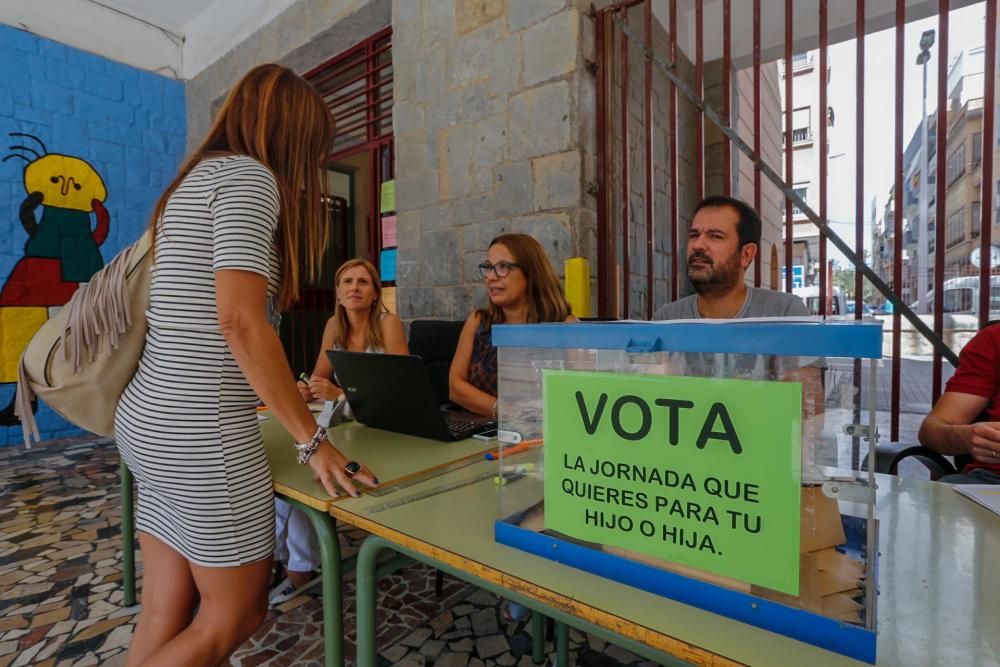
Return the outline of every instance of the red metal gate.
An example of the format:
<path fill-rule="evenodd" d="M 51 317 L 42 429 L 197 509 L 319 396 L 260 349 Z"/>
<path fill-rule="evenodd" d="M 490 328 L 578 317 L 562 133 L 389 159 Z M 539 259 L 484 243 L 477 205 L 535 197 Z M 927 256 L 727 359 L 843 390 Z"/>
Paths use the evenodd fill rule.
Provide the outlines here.
<path fill-rule="evenodd" d="M 902 320 L 933 348 L 931 401 L 941 395 L 944 360 L 957 364 L 957 345 L 945 344 L 945 270 L 947 181 L 949 121 L 948 66 L 949 17 L 953 9 L 973 4 L 962 0 L 938 0 L 936 17 L 938 25 L 937 112 L 936 169 L 933 283 L 941 297 L 933 299 L 933 316 L 925 323 L 904 300 L 903 213 L 904 181 L 904 41 L 906 22 L 926 18 L 926 6 L 907 8 L 905 0 L 857 0 L 853 3 L 817 0 L 817 11 L 806 21 L 794 14 L 794 0 L 765 1 L 769 15 L 763 16 L 762 1 L 708 3 L 696 0 L 686 16 L 678 17 L 678 0 L 666 0 L 666 16 L 654 18 L 653 0 L 625 0 L 592 12 L 595 23 L 597 95 L 598 255 L 598 311 L 604 317 L 649 317 L 660 302 L 679 296 L 683 246 L 683 221 L 705 192 L 708 157 L 705 120 L 722 135 L 722 180 L 711 192 L 731 193 L 734 148 L 753 164 L 753 205 L 761 211 L 763 186 L 777 189 L 784 198 L 783 258 L 786 269 L 782 287 L 792 291 L 793 211 L 807 218 L 819 230 L 819 313 L 827 317 L 834 302 L 828 260 L 828 244 L 832 242 L 854 267 L 854 319 L 863 318 L 865 284 L 870 284 L 893 309 L 885 328 L 892 341 L 890 440 L 899 440 Z M 866 62 L 865 37 L 890 25 L 894 31 L 894 176 L 891 274 L 881 275 L 864 260 L 865 86 L 866 69 L 880 65 Z M 838 40 L 854 39 L 856 101 L 854 236 L 850 245 L 831 228 L 828 216 L 828 71 L 831 8 L 837 11 Z M 980 157 L 981 186 L 974 210 L 978 210 L 979 255 L 977 316 L 981 326 L 990 318 L 990 294 L 1000 294 L 1000 286 L 991 288 L 995 182 L 993 167 L 996 152 L 997 2 L 982 3 L 984 55 Z M 819 194 L 815 212 L 794 189 L 795 107 L 792 79 L 802 47 L 818 49 L 819 85 Z M 784 89 L 784 175 L 778 160 L 771 164 L 763 158 L 761 84 L 762 50 L 783 51 Z M 752 139 L 746 142 L 733 127 L 732 74 L 740 69 L 752 71 Z M 686 138 L 680 105 L 690 107 L 693 173 L 684 179 L 680 145 Z M 656 147 L 653 97 L 667 96 L 666 138 Z M 739 26 L 749 26 L 751 46 L 735 66 L 733 19 Z M 721 101 L 709 102 L 706 98 L 706 67 L 721 68 Z M 782 44 L 762 44 L 761 25 L 785 25 Z M 722 33 L 718 58 L 705 62 L 706 35 Z M 653 151 L 665 154 L 665 175 L 657 175 Z M 643 169 L 641 198 L 634 197 L 635 168 Z M 753 284 L 762 284 L 762 251 L 754 265 Z M 661 245 L 669 261 L 658 266 L 653 255 Z M 690 58 L 678 48 L 679 36 L 688 38 Z M 664 210 L 657 212 L 657 192 L 666 193 Z M 641 77 L 630 66 L 638 57 L 643 64 Z M 654 76 L 666 77 L 665 89 L 656 87 Z M 661 300 L 655 287 L 659 281 L 667 284 Z M 853 31 L 843 21 L 845 13 L 852 14 Z M 640 291 L 647 297 L 637 307 L 634 295 Z M 646 253 L 636 252 L 642 244 L 636 233 L 643 235 Z M 685 25 L 694 25 L 694 35 L 684 35 Z M 665 30 L 668 36 L 657 41 L 656 30 Z M 695 192 L 681 203 L 681 191 Z M 868 114 L 884 114 L 884 109 L 868 109 Z M 644 216 L 632 213 L 641 206 Z"/>

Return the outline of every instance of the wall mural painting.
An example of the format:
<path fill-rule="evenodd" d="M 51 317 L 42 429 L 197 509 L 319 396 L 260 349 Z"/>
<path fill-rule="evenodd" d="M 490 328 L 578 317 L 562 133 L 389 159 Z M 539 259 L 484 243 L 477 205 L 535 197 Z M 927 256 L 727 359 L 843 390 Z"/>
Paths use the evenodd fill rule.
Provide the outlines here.
<path fill-rule="evenodd" d="M 88 281 L 104 264 L 99 248 L 108 237 L 110 218 L 106 207 L 107 189 L 102 178 L 92 166 L 81 158 L 49 152 L 43 141 L 34 135 L 13 132 L 8 135 L 16 142 L 9 147 L 12 152 L 2 160 L 24 159 L 23 185 L 26 195 L 19 208 L 20 222 L 28 236 L 23 255 L 0 290 L 0 383 L 16 383 L 20 355 L 32 336 L 51 315 L 68 301 L 80 284 Z M 16 425 L 20 422 L 13 412 L 13 398 L 0 412 L 0 425 Z"/>

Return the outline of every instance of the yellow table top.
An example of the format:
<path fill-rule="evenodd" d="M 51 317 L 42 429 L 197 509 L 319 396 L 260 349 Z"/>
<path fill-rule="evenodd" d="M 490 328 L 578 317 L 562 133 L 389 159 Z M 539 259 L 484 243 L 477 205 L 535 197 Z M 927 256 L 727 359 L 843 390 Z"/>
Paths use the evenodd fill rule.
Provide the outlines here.
<path fill-rule="evenodd" d="M 555 606 L 696 664 L 801 665 L 831 667 L 864 663 L 495 543 L 492 523 L 499 514 L 498 490 L 490 479 L 401 506 L 377 512 L 370 511 L 392 497 L 347 499 L 332 504 L 331 512 L 335 517 Z M 880 544 L 878 616 L 878 665 L 937 667 L 943 665 L 1000 665 L 1000 586 L 997 575 L 1000 558 L 1000 518 L 958 495 L 947 485 L 880 476 L 877 511 L 880 518 Z M 470 479 L 496 465 L 483 462 L 399 492 L 408 495 L 443 484 L 444 480 Z"/>
<path fill-rule="evenodd" d="M 381 509 L 386 502 L 472 479 L 496 470 L 496 462 L 481 461 L 384 496 L 341 497 L 335 503 L 311 477 L 310 469 L 296 464 L 290 450 L 290 437 L 276 424 L 264 422 L 265 441 L 279 491 L 287 490 L 341 520 L 574 614 L 695 664 L 802 665 L 829 667 L 864 664 L 812 646 L 495 543 L 492 524 L 499 515 L 499 493 L 491 478 L 396 507 Z M 880 526 L 878 665 L 927 667 L 1000 664 L 1000 517 L 964 498 L 947 485 L 879 476 L 877 510 Z M 371 466 L 384 481 L 484 451 L 484 443 L 473 440 L 444 444 L 348 424 L 331 432 L 344 453 Z"/>
<path fill-rule="evenodd" d="M 443 442 L 368 428 L 356 423 L 345 423 L 330 430 L 331 440 L 348 459 L 362 462 L 370 468 L 384 486 L 402 477 L 474 456 L 479 457 L 491 448 L 489 444 L 471 438 L 454 442 Z M 327 511 L 333 499 L 316 479 L 310 466 L 299 465 L 296 460 L 293 439 L 275 419 L 267 417 L 261 423 L 265 451 L 268 456 L 276 491 L 322 511 Z"/>

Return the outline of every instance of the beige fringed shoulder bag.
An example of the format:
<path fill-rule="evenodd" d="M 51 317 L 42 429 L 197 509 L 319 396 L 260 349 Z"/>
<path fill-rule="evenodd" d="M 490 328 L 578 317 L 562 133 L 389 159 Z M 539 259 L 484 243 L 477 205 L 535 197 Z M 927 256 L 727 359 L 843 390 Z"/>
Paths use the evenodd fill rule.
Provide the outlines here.
<path fill-rule="evenodd" d="M 14 412 L 21 418 L 26 446 L 30 444 L 30 437 L 40 440 L 31 402 L 37 396 L 64 418 L 85 430 L 108 437 L 113 436 L 115 414 L 120 396 L 136 372 L 145 345 L 146 313 L 149 304 L 152 258 L 148 229 L 135 243 L 126 248 L 75 292 L 68 303 L 55 316 L 44 323 L 29 342 L 21 356 Z"/>

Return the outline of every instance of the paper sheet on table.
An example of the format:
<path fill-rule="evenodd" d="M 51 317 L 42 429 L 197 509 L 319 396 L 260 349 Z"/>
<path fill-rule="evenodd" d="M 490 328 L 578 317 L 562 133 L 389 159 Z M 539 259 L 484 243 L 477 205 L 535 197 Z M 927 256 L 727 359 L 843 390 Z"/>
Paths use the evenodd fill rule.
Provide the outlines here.
<path fill-rule="evenodd" d="M 956 485 L 951 487 L 957 492 L 1000 516 L 1000 485 Z"/>
<path fill-rule="evenodd" d="M 386 216 L 381 219 L 382 235 L 382 247 L 389 248 L 397 246 L 397 218 L 394 214 L 390 216 Z"/>

